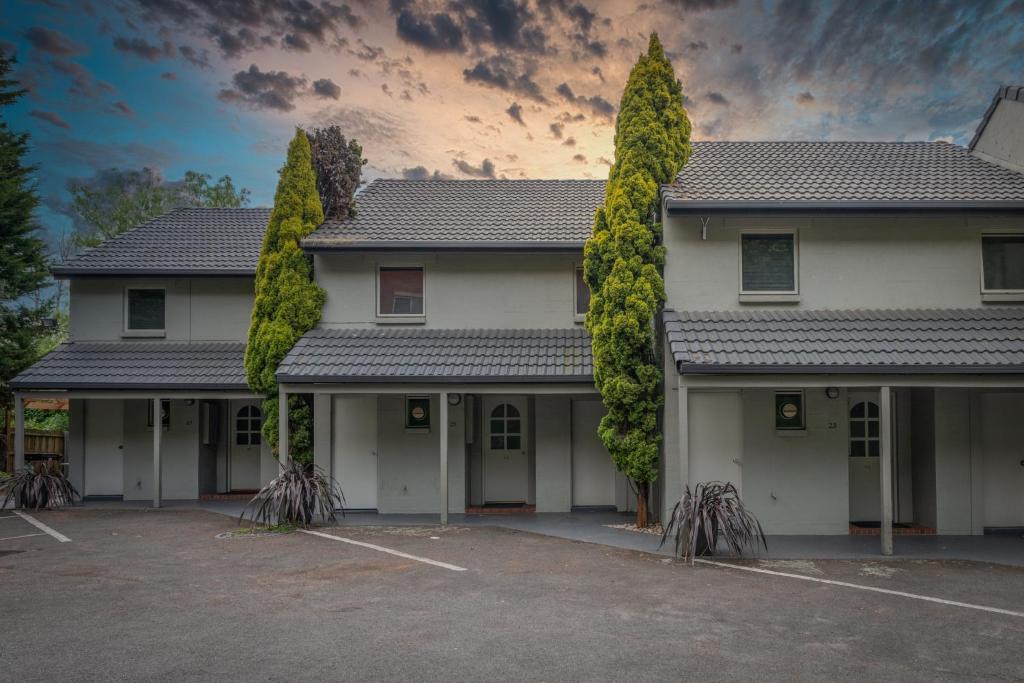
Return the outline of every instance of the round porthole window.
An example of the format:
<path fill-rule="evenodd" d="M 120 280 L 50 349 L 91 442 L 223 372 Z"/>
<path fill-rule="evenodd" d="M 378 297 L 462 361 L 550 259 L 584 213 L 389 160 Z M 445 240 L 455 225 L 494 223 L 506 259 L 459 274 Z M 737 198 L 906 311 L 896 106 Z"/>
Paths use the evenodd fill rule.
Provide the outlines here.
<path fill-rule="evenodd" d="M 784 419 L 791 420 L 795 418 L 799 413 L 799 407 L 794 403 L 784 403 L 780 408 L 780 414 Z"/>
<path fill-rule="evenodd" d="M 425 410 L 421 406 L 417 406 L 412 409 L 411 413 L 413 418 L 417 420 L 422 420 L 425 416 Z"/>

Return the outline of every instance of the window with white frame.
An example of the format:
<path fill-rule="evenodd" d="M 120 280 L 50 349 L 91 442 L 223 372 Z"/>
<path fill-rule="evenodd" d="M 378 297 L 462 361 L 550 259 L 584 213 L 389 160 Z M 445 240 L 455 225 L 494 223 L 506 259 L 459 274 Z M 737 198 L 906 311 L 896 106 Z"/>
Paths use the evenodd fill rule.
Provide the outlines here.
<path fill-rule="evenodd" d="M 796 233 L 792 231 L 752 231 L 741 233 L 740 239 L 741 275 L 741 294 L 797 294 L 797 254 Z"/>
<path fill-rule="evenodd" d="M 577 318 L 582 318 L 589 310 L 591 294 L 589 287 L 586 282 L 584 276 L 584 270 L 582 266 L 577 266 L 574 270 L 574 313 Z"/>
<path fill-rule="evenodd" d="M 880 457 L 880 413 L 878 404 L 873 401 L 867 400 L 855 403 L 850 409 L 849 424 L 850 446 L 850 457 Z"/>
<path fill-rule="evenodd" d="M 393 316 L 422 316 L 424 312 L 424 269 L 420 267 L 387 267 L 383 266 L 378 269 L 378 305 L 377 314 L 382 317 Z"/>
<path fill-rule="evenodd" d="M 258 407 L 254 405 L 247 405 L 240 408 L 235 417 L 235 441 L 236 445 L 261 445 L 261 413 Z"/>
<path fill-rule="evenodd" d="M 1024 292 L 1024 234 L 986 234 L 982 236 L 983 291 L 989 293 L 1001 293 Z"/>
<path fill-rule="evenodd" d="M 152 288 L 132 287 L 126 289 L 125 300 L 125 331 L 130 333 L 134 332 L 149 333 L 162 333 L 165 328 L 165 290 L 161 288 Z"/>

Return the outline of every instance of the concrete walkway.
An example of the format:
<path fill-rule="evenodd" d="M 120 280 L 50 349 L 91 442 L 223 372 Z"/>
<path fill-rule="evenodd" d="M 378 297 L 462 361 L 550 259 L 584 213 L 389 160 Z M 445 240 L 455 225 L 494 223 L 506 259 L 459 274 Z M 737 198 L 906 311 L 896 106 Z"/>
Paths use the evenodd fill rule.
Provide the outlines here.
<path fill-rule="evenodd" d="M 671 556 L 671 545 L 660 548 L 661 535 L 617 529 L 607 526 L 632 522 L 634 514 L 609 512 L 575 512 L 569 513 L 449 514 L 449 525 L 506 528 L 576 541 Z M 991 536 L 897 536 L 894 540 L 894 559 L 933 560 L 970 560 L 1024 567 L 1024 537 L 1017 535 Z M 767 538 L 768 552 L 761 551 L 756 557 L 762 559 L 853 560 L 882 560 L 879 537 L 842 535 L 821 536 L 803 535 L 772 535 Z M 338 519 L 338 526 L 428 526 L 438 524 L 437 514 L 382 514 L 351 512 Z M 200 509 L 237 518 L 244 507 L 244 501 L 164 501 L 167 509 Z M 152 509 L 143 501 L 87 501 L 86 508 L 135 509 Z"/>

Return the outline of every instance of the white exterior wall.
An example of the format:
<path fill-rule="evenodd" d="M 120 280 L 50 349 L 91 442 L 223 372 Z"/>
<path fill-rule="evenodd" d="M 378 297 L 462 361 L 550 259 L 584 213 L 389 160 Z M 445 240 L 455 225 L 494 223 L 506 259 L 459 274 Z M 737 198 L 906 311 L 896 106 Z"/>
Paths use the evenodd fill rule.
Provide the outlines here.
<path fill-rule="evenodd" d="M 315 278 L 327 295 L 320 326 L 326 328 L 349 327 L 366 328 L 376 326 L 376 275 L 378 266 L 423 266 L 425 270 L 425 320 L 421 327 L 458 329 L 463 328 L 569 328 L 578 323 L 574 322 L 574 266 L 581 264 L 582 254 L 435 253 L 419 254 L 330 253 L 314 255 Z"/>
<path fill-rule="evenodd" d="M 127 287 L 161 287 L 165 289 L 165 339 L 171 341 L 244 341 L 247 336 L 254 296 L 253 278 L 225 278 L 162 279 L 106 278 L 76 278 L 70 280 L 70 339 L 74 341 L 102 341 L 136 339 L 124 333 L 125 291 Z"/>
<path fill-rule="evenodd" d="M 571 420 L 571 402 L 568 396 L 536 396 L 535 421 L 536 512 L 568 512 L 571 508 L 572 447 L 570 426 Z"/>
<path fill-rule="evenodd" d="M 1002 99 L 998 104 L 974 148 L 974 153 L 985 160 L 1018 170 L 1024 169 L 1024 102 Z"/>
<path fill-rule="evenodd" d="M 811 309 L 896 308 L 940 308 L 977 307 L 981 305 L 981 232 L 994 229 L 1024 229 L 1024 219 L 1017 217 L 973 216 L 728 216 L 711 214 L 706 241 L 701 241 L 701 224 L 698 216 L 668 216 L 665 221 L 664 238 L 668 253 L 665 271 L 667 306 L 679 310 L 732 310 L 757 308 L 765 304 L 740 303 L 740 230 L 758 228 L 798 229 L 798 267 L 799 303 L 774 304 L 778 307 Z"/>
<path fill-rule="evenodd" d="M 971 423 L 970 416 L 971 404 L 970 389 L 938 389 L 934 390 L 934 422 L 935 430 L 934 453 L 936 517 L 936 529 L 939 534 L 968 534 L 972 533 L 971 486 Z"/>

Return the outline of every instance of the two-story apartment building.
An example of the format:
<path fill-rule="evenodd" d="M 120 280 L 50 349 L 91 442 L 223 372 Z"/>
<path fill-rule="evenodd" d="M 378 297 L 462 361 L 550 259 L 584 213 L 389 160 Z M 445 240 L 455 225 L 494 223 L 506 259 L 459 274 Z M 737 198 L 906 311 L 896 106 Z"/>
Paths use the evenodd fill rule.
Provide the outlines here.
<path fill-rule="evenodd" d="M 846 534 L 852 525 L 896 524 L 954 534 L 1024 526 L 1024 254 L 1024 104 L 1020 89 L 1001 89 L 969 149 L 946 143 L 696 143 L 691 161 L 661 193 L 667 308 L 659 324 L 665 343 L 664 443 L 655 511 L 665 514 L 687 484 L 715 479 L 734 481 L 769 533 Z M 604 190 L 602 181 L 377 181 L 359 193 L 357 216 L 325 224 L 303 241 L 327 298 L 320 325 L 301 339 L 277 370 L 282 392 L 314 395 L 314 460 L 342 483 L 348 508 L 395 512 L 460 512 L 486 505 L 531 507 L 539 512 L 595 507 L 628 510 L 635 500 L 595 434 L 603 409 L 593 387 L 590 347 L 582 322 L 590 297 L 580 275 L 582 250 Z M 55 271 L 71 280 L 71 340 L 11 383 L 20 397 L 58 394 L 72 398 L 71 478 L 86 495 L 183 498 L 258 487 L 277 472 L 267 444 L 260 443 L 258 403 L 245 386 L 242 359 L 252 299 L 252 282 L 267 209 L 174 211 L 82 255 Z M 155 405 L 163 405 L 162 429 L 152 429 Z"/>

